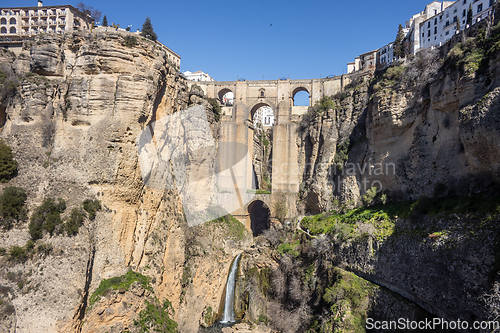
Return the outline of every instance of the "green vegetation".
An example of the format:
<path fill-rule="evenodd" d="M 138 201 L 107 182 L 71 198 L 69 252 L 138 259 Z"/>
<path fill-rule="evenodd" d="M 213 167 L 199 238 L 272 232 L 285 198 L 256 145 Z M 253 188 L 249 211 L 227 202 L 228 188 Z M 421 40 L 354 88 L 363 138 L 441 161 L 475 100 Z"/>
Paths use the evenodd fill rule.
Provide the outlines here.
<path fill-rule="evenodd" d="M 406 68 L 403 64 L 398 66 L 394 66 L 390 67 L 383 71 L 375 77 L 374 82 L 376 82 L 373 86 L 374 93 L 391 87 L 402 81 L 403 77 Z"/>
<path fill-rule="evenodd" d="M 282 255 L 288 254 L 292 256 L 293 257 L 298 258 L 301 252 L 297 250 L 297 246 L 298 248 L 300 244 L 300 239 L 295 239 L 297 240 L 294 240 L 290 243 L 283 243 L 279 244 L 278 248 L 278 252 Z"/>
<path fill-rule="evenodd" d="M 282 223 L 284 222 L 286 217 L 288 213 L 288 208 L 285 196 L 281 196 L 275 203 L 274 206 L 275 214 L 277 219 Z"/>
<path fill-rule="evenodd" d="M 343 331 L 348 332 L 365 332 L 365 326 L 368 310 L 369 299 L 378 287 L 363 279 L 358 277 L 352 273 L 344 271 L 335 267 L 334 272 L 336 275 L 334 284 L 325 290 L 323 297 L 324 301 L 328 303 L 332 312 L 334 331 L 339 332 Z"/>
<path fill-rule="evenodd" d="M 152 288 L 149 283 L 150 278 L 143 275 L 139 273 L 129 270 L 125 275 L 114 277 L 107 279 L 102 280 L 99 286 L 89 299 L 89 306 L 93 306 L 101 297 L 106 295 L 106 293 L 112 290 L 123 290 L 128 291 L 131 285 L 135 282 L 141 284 L 144 289 L 152 291 Z"/>
<path fill-rule="evenodd" d="M 204 317 L 204 321 L 207 326 L 211 326 L 213 324 L 214 320 L 214 315 L 213 310 L 211 306 L 209 306 L 205 312 Z"/>
<path fill-rule="evenodd" d="M 323 96 L 318 103 L 317 101 L 314 107 L 314 110 L 316 114 L 321 115 L 325 113 L 327 111 L 334 108 L 335 104 L 331 96 Z"/>
<path fill-rule="evenodd" d="M 54 247 L 50 244 L 40 243 L 35 250 L 35 242 L 28 240 L 24 247 L 16 246 L 12 246 L 8 252 L 8 260 L 16 262 L 24 262 L 33 257 L 36 253 L 46 255 L 50 254 Z M 3 249 L 3 255 L 7 254 L 7 250 Z"/>
<path fill-rule="evenodd" d="M 102 26 L 104 27 L 108 27 L 108 23 L 106 15 L 104 15 L 102 22 Z"/>
<path fill-rule="evenodd" d="M 0 182 L 5 183 L 7 182 L 17 174 L 17 163 L 14 158 L 11 148 L 7 145 L 0 138 Z"/>
<path fill-rule="evenodd" d="M 3 192 L 0 196 L 0 215 L 2 219 L 0 223 L 6 230 L 12 227 L 15 221 L 25 220 L 27 217 L 27 215 L 25 207 L 25 203 L 27 196 L 26 192 L 21 188 L 9 186 L 5 188 Z"/>
<path fill-rule="evenodd" d="M 7 74 L 1 70 L 0 71 L 0 101 L 4 100 L 5 99 L 14 97 L 19 84 L 16 79 L 12 78 L 9 78 Z"/>
<path fill-rule="evenodd" d="M 100 201 L 96 199 L 94 200 L 86 199 L 83 203 L 83 209 L 88 212 L 89 219 L 93 220 L 95 218 L 96 214 L 96 212 L 101 210 L 102 208 Z"/>
<path fill-rule="evenodd" d="M 449 52 L 443 64 L 453 70 L 458 67 L 463 69 L 468 74 L 476 73 L 477 74 L 483 74 L 487 72 L 490 60 L 495 58 L 500 48 L 500 23 L 491 29 L 491 33 L 487 39 L 486 34 L 484 30 L 480 30 L 477 37 L 467 39 L 466 43 L 459 43 Z"/>
<path fill-rule="evenodd" d="M 41 206 L 37 207 L 35 211 L 31 217 L 29 227 L 29 232 L 32 240 L 42 239 L 43 235 L 43 229 L 49 232 L 51 236 L 52 236 L 57 227 L 62 224 L 62 222 L 60 214 L 65 211 L 66 207 L 66 203 L 63 199 L 59 198 L 57 202 L 52 198 L 48 198 L 43 201 Z"/>
<path fill-rule="evenodd" d="M 160 303 L 156 297 L 155 297 L 152 303 L 145 299 L 146 308 L 139 313 L 138 320 L 134 320 L 134 325 L 139 326 L 139 333 L 156 332 L 162 332 L 171 333 L 178 332 L 177 327 L 177 323 L 171 318 L 175 313 L 171 303 L 169 300 L 164 300 L 163 307 Z"/>
<path fill-rule="evenodd" d="M 374 202 L 377 195 L 377 193 L 378 189 L 375 187 L 373 187 L 368 190 L 367 191 L 365 195 L 363 195 L 362 199 L 363 203 L 367 206 L 369 206 L 373 205 Z"/>
<path fill-rule="evenodd" d="M 272 273 L 270 268 L 268 267 L 264 267 L 259 270 L 257 267 L 254 267 L 245 273 L 249 277 L 254 277 L 258 282 L 258 286 L 261 292 L 264 294 L 271 288 L 271 275 Z"/>
<path fill-rule="evenodd" d="M 212 108 L 216 121 L 219 121 L 222 113 L 222 110 L 217 100 L 213 98 L 208 98 L 208 101 L 212 107 Z"/>
<path fill-rule="evenodd" d="M 126 48 L 127 47 L 132 47 L 136 45 L 137 43 L 137 38 L 134 36 L 126 35 L 128 36 L 124 36 L 124 40 Z"/>
<path fill-rule="evenodd" d="M 154 32 L 152 23 L 151 22 L 150 17 L 148 16 L 143 24 L 141 32 L 141 36 L 149 39 L 153 41 L 156 41 L 157 39 L 157 34 Z"/>
<path fill-rule="evenodd" d="M 77 235 L 80 227 L 84 224 L 84 220 L 86 216 L 86 214 L 79 209 L 77 208 L 73 208 L 71 212 L 71 214 L 68 220 L 64 225 L 64 227 L 68 236 L 73 236 Z"/>
<path fill-rule="evenodd" d="M 357 233 L 357 223 L 369 223 L 373 225 L 376 230 L 373 235 L 378 239 L 384 239 L 393 234 L 395 225 L 394 223 L 396 218 L 408 218 L 414 221 L 418 220 L 423 216 L 434 216 L 442 214 L 463 214 L 500 215 L 500 196 L 486 193 L 480 193 L 464 197 L 450 196 L 442 198 L 430 198 L 422 195 L 418 200 L 376 205 L 371 207 L 361 207 L 349 210 L 344 214 L 335 211 L 307 217 L 303 218 L 301 222 L 302 227 L 308 229 L 310 234 L 314 235 L 323 234 L 336 234 L 341 240 L 362 236 Z"/>
<path fill-rule="evenodd" d="M 337 144 L 336 153 L 334 157 L 334 162 L 339 169 L 341 170 L 348 159 L 348 154 L 350 143 L 349 137 L 342 142 Z"/>
<path fill-rule="evenodd" d="M 403 27 L 400 23 L 398 30 L 396 38 L 394 44 L 394 56 L 398 58 L 403 58 L 405 55 L 405 53 L 403 41 L 405 36 Z"/>
<path fill-rule="evenodd" d="M 228 229 L 226 235 L 230 238 L 235 238 L 240 240 L 244 239 L 246 234 L 248 233 L 243 224 L 231 215 L 227 215 L 211 221 L 206 224 L 210 226 L 215 226 L 219 225 L 220 226 Z"/>

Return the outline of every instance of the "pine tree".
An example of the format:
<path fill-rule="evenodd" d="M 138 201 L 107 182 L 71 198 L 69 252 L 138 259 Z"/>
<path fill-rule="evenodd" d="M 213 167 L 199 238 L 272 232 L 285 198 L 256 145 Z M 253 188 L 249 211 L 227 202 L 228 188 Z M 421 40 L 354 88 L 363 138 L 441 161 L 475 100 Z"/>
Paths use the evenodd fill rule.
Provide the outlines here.
<path fill-rule="evenodd" d="M 472 9 L 472 4 L 470 4 L 467 14 L 467 20 L 466 22 L 468 26 L 472 25 L 473 12 Z"/>
<path fill-rule="evenodd" d="M 108 27 L 108 23 L 106 15 L 105 14 L 103 18 L 102 25 L 104 27 Z"/>
<path fill-rule="evenodd" d="M 141 32 L 141 36 L 145 37 L 151 40 L 156 41 L 157 39 L 157 34 L 154 32 L 152 24 L 150 19 L 149 16 L 148 16 L 145 21 L 142 28 Z"/>
<path fill-rule="evenodd" d="M 404 35 L 404 31 L 402 26 L 400 23 L 398 30 L 397 36 L 394 43 L 394 56 L 398 58 L 400 58 L 404 57 L 405 54 L 403 42 L 405 36 Z"/>

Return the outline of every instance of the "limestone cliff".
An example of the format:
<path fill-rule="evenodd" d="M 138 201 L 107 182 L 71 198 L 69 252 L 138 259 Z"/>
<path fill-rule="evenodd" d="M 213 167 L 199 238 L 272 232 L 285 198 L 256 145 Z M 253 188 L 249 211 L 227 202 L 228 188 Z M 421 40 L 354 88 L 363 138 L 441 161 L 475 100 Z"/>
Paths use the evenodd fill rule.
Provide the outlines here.
<path fill-rule="evenodd" d="M 215 117 L 209 104 L 194 93 L 190 95 L 185 82 L 160 45 L 131 33 L 75 32 L 64 36 L 52 34 L 42 35 L 24 44 L 22 53 L 16 57 L 8 51 L 0 51 L 1 70 L 13 87 L 1 96 L 2 139 L 11 146 L 19 165 L 18 176 L 8 184 L 27 189 L 29 214 L 46 198 L 64 198 L 68 205 L 64 218 L 85 199 L 98 199 L 104 208 L 93 220 L 87 219 L 77 236 L 45 235 L 41 242 L 52 245 L 50 254 L 43 256 L 38 254 L 23 263 L 1 258 L 0 283 L 9 321 L 1 321 L 6 331 L 40 332 L 106 331 L 113 327 L 130 327 L 137 310 L 142 306 L 138 292 L 103 300 L 88 312 L 88 299 L 103 279 L 121 275 L 132 269 L 150 277 L 156 298 L 171 300 L 177 320 L 183 332 L 196 331 L 207 303 L 217 312 L 225 283 L 225 269 L 246 236 L 226 241 L 227 229 L 223 224 L 205 247 L 204 254 L 215 241 L 217 254 L 202 262 L 189 259 L 193 237 L 189 235 L 180 200 L 175 190 L 155 189 L 144 185 L 138 160 L 137 136 L 149 123 L 196 103 L 204 104 L 214 137 L 218 135 Z M 26 221 L 7 231 L 0 232 L 0 247 L 7 249 L 14 245 L 24 246 L 29 237 Z M 133 303 L 131 307 L 119 307 L 123 302 Z M 190 266 L 193 271 L 188 279 L 186 271 Z M 110 310 L 101 312 L 107 303 Z"/>
<path fill-rule="evenodd" d="M 415 57 L 396 64 L 384 71 L 354 82 L 343 92 L 332 97 L 328 106 L 323 109 L 312 109 L 302 124 L 300 146 L 301 156 L 299 161 L 304 166 L 303 183 L 301 190 L 304 211 L 316 213 L 334 208 L 337 199 L 352 206 L 361 201 L 361 197 L 372 187 L 376 187 L 395 200 L 415 199 L 422 195 L 433 196 L 435 188 L 445 188 L 453 193 L 466 193 L 484 188 L 493 181 L 499 181 L 499 144 L 500 136 L 498 116 L 500 84 L 499 73 L 500 57 L 496 49 L 489 44 L 498 39 L 498 26 L 486 40 L 472 36 L 444 56 L 437 51 L 424 50 Z"/>

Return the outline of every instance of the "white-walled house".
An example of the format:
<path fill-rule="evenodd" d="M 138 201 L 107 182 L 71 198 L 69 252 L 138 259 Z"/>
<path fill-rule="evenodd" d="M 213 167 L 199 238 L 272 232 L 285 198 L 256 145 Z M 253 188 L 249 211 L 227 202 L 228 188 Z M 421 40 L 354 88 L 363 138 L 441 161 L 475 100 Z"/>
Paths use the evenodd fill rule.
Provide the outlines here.
<path fill-rule="evenodd" d="M 394 52 L 394 42 L 392 42 L 380 48 L 377 52 L 377 69 L 381 69 L 385 68 L 390 65 L 395 61 Z"/>
<path fill-rule="evenodd" d="M 215 80 L 211 77 L 210 77 L 208 73 L 205 73 L 201 71 L 192 72 L 188 71 L 186 71 L 182 73 L 186 78 L 187 79 L 193 81 L 213 81 Z"/>
<path fill-rule="evenodd" d="M 268 106 L 264 106 L 260 108 L 255 112 L 253 125 L 256 127 L 258 126 L 258 123 L 261 123 L 263 127 L 269 127 L 273 125 L 274 123 L 274 114 L 272 109 Z"/>
<path fill-rule="evenodd" d="M 467 25 L 467 13 L 470 7 L 472 8 L 473 17 L 472 18 L 472 25 L 491 15 L 492 8 L 495 1 L 493 0 L 458 0 L 450 6 L 445 9 L 444 12 L 434 16 L 422 22 L 420 26 L 420 49 L 443 45 L 447 41 L 452 38 L 457 31 L 457 21 L 460 25 L 460 30 L 466 29 Z"/>

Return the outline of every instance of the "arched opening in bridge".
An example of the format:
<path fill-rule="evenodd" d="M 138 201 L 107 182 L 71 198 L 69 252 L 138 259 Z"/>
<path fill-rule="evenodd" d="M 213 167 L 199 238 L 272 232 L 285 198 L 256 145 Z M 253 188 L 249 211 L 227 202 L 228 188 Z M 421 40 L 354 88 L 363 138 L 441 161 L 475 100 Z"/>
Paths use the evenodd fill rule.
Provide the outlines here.
<path fill-rule="evenodd" d="M 270 162 L 272 159 L 272 140 L 273 136 L 272 127 L 274 123 L 274 113 L 272 108 L 266 103 L 259 103 L 251 109 L 249 116 L 251 124 L 249 127 L 249 142 L 248 146 L 252 157 L 252 188 L 259 190 L 268 191 L 272 191 L 272 166 Z"/>
<path fill-rule="evenodd" d="M 310 95 L 309 91 L 305 88 L 304 87 L 300 87 L 295 89 L 292 93 L 293 102 L 293 106 L 310 106 Z"/>
<path fill-rule="evenodd" d="M 253 235 L 255 237 L 261 234 L 265 230 L 269 229 L 270 225 L 270 210 L 268 206 L 261 200 L 257 200 L 253 202 L 248 206 L 248 211 L 250 218 L 250 224 Z"/>
<path fill-rule="evenodd" d="M 222 106 L 233 106 L 234 102 L 234 93 L 229 89 L 225 88 L 221 90 L 220 90 L 218 94 L 218 98 Z"/>

